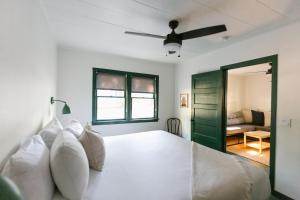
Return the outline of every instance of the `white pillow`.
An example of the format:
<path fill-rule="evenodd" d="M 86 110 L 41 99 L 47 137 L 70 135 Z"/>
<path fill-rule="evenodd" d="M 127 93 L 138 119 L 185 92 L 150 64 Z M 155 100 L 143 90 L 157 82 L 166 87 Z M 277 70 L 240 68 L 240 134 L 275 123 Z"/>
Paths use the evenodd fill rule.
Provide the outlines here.
<path fill-rule="evenodd" d="M 4 168 L 2 174 L 10 178 L 18 187 L 25 200 L 51 200 L 54 190 L 54 184 L 51 177 L 49 161 L 49 151 L 43 140 L 40 135 L 35 135 L 26 141 L 14 155 L 9 159 Z"/>
<path fill-rule="evenodd" d="M 55 182 L 58 188 L 64 197 L 68 199 L 74 200 L 78 200 L 82 199 L 84 193 L 87 187 L 89 178 L 89 169 L 88 160 L 86 156 L 85 152 L 82 146 L 72 133 L 66 131 L 62 131 L 56 138 L 52 146 L 50 154 L 50 161 L 51 171 Z"/>
<path fill-rule="evenodd" d="M 48 148 L 50 149 L 55 139 L 59 132 L 60 133 L 63 129 L 63 128 L 60 122 L 57 118 L 55 118 L 47 124 L 39 133 L 43 139 Z"/>
<path fill-rule="evenodd" d="M 86 153 L 89 163 L 90 168 L 100 171 L 102 171 L 103 165 L 104 165 L 105 155 L 105 148 L 103 139 L 100 134 L 92 130 L 90 125 L 86 125 L 83 133 L 79 140 L 83 146 L 84 149 Z"/>
<path fill-rule="evenodd" d="M 78 120 L 73 120 L 75 119 L 71 120 L 69 124 L 66 126 L 64 130 L 66 130 L 70 132 L 75 135 L 75 137 L 79 138 L 81 135 L 83 131 L 84 130 L 82 125 L 81 124 Z"/>
<path fill-rule="evenodd" d="M 246 123 L 252 123 L 252 113 L 250 109 L 245 109 L 242 111 L 244 119 Z"/>
<path fill-rule="evenodd" d="M 271 112 L 267 111 L 269 112 L 264 112 L 264 126 L 269 127 L 270 127 L 271 123 Z"/>

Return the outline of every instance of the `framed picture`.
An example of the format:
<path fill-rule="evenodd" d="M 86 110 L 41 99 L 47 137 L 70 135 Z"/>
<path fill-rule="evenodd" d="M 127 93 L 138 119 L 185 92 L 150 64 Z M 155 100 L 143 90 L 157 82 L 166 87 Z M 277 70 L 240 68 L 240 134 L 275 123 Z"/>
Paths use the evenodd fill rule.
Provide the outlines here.
<path fill-rule="evenodd" d="M 183 108 L 188 108 L 188 101 L 189 103 L 188 97 L 188 93 L 182 93 L 184 94 L 180 94 L 180 107 Z"/>

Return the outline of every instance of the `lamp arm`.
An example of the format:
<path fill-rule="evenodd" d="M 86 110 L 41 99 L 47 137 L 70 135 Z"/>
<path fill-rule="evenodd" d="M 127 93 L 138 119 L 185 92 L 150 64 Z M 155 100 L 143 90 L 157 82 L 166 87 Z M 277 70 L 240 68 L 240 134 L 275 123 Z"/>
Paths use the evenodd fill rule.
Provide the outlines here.
<path fill-rule="evenodd" d="M 58 100 L 52 100 L 55 102 L 61 102 L 66 104 L 66 101 Z"/>
<path fill-rule="evenodd" d="M 66 105 L 66 101 L 58 100 L 57 98 L 57 100 L 52 97 L 51 98 L 51 104 L 55 104 L 53 103 L 58 102 L 65 103 Z"/>

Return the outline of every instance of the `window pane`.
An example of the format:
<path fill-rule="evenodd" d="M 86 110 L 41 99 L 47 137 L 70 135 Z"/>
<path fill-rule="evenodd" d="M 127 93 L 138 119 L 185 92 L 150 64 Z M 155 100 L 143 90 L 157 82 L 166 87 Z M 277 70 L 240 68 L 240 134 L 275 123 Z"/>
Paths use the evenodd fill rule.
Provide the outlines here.
<path fill-rule="evenodd" d="M 125 75 L 120 75 L 104 73 L 99 73 L 97 76 L 97 88 L 99 89 L 116 90 L 124 90 L 125 88 Z"/>
<path fill-rule="evenodd" d="M 144 118 L 154 118 L 154 99 L 135 98 L 134 98 L 132 98 L 132 117 L 133 119 Z"/>
<path fill-rule="evenodd" d="M 131 97 L 149 98 L 154 98 L 154 94 L 150 93 L 133 93 L 132 92 Z"/>
<path fill-rule="evenodd" d="M 151 93 L 154 93 L 154 79 L 148 78 L 133 77 L 132 80 L 132 92 Z"/>
<path fill-rule="evenodd" d="M 124 91 L 114 90 L 97 90 L 97 96 L 105 96 L 109 97 L 113 96 L 118 97 L 124 97 Z"/>
<path fill-rule="evenodd" d="M 97 119 L 99 120 L 118 119 L 125 119 L 125 98 L 118 98 L 102 97 L 98 97 L 97 100 Z"/>

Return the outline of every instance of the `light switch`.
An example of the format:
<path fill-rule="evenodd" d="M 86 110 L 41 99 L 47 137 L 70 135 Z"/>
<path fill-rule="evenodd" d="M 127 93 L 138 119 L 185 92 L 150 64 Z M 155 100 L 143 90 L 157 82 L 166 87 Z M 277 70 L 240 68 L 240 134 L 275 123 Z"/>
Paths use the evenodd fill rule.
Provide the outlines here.
<path fill-rule="evenodd" d="M 292 126 L 292 119 L 282 119 L 280 125 L 282 126 L 291 128 Z"/>

